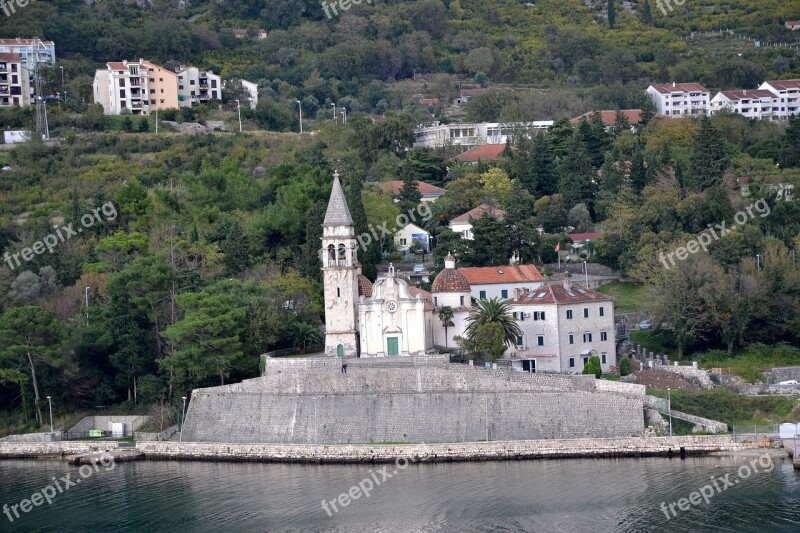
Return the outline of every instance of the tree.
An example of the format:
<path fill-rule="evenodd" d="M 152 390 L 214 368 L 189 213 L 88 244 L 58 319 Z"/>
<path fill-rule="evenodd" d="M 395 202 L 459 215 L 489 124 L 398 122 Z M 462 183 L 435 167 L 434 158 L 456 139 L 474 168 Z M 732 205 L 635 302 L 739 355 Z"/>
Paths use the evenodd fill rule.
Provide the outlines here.
<path fill-rule="evenodd" d="M 703 116 L 700 121 L 700 125 L 693 139 L 688 181 L 688 185 L 695 189 L 704 189 L 721 183 L 723 175 L 729 164 L 729 157 L 723 139 L 713 125 L 711 121 L 707 116 Z"/>
<path fill-rule="evenodd" d="M 624 377 L 631 374 L 632 370 L 632 366 L 630 358 L 623 356 L 619 363 L 619 368 L 620 376 Z"/>
<path fill-rule="evenodd" d="M 472 221 L 472 229 L 474 236 L 470 258 L 470 263 L 475 266 L 492 266 L 507 265 L 511 254 L 510 246 L 511 236 L 509 229 L 504 223 L 485 213 L 480 219 Z"/>
<path fill-rule="evenodd" d="M 410 176 L 403 178 L 403 185 L 397 196 L 399 206 L 402 212 L 406 213 L 410 213 L 419 205 L 422 196 L 419 190 L 419 182 Z"/>
<path fill-rule="evenodd" d="M 54 269 L 49 266 L 40 268 L 38 275 L 33 272 L 27 270 L 20 273 L 12 283 L 8 295 L 13 300 L 29 304 L 34 304 L 45 298 L 53 296 L 59 288 L 56 282 L 56 275 Z"/>
<path fill-rule="evenodd" d="M 477 310 L 467 318 L 467 326 L 465 330 L 465 335 L 470 339 L 475 341 L 479 326 L 487 324 L 497 324 L 500 328 L 502 332 L 502 341 L 504 345 L 512 346 L 516 344 L 517 338 L 523 334 L 512 314 L 510 304 L 507 300 L 501 300 L 497 298 L 493 298 L 488 300 L 478 300 L 476 303 Z"/>
<path fill-rule="evenodd" d="M 12 307 L 0 315 L 0 346 L 4 347 L 0 355 L 0 377 L 21 385 L 30 380 L 33 390 L 36 419 L 39 424 L 44 424 L 40 406 L 41 399 L 39 381 L 37 374 L 37 364 L 43 364 L 53 368 L 59 368 L 65 365 L 62 348 L 63 326 L 55 317 L 53 313 L 34 306 Z M 27 373 L 19 369 L 27 367 Z"/>
<path fill-rule="evenodd" d="M 295 347 L 300 348 L 304 351 L 310 346 L 317 346 L 321 345 L 324 339 L 318 327 L 306 322 L 301 321 L 293 324 L 291 331 L 292 339 Z"/>
<path fill-rule="evenodd" d="M 644 24 L 652 24 L 652 15 L 651 6 L 648 0 L 644 0 L 640 7 L 639 16 L 640 21 Z"/>
<path fill-rule="evenodd" d="M 568 218 L 568 213 L 565 207 L 563 198 L 559 193 L 552 196 L 545 196 L 536 200 L 534 207 L 537 221 L 546 233 L 554 233 L 559 231 L 567 224 Z"/>
<path fill-rule="evenodd" d="M 353 221 L 356 236 L 368 234 L 368 224 L 367 215 L 363 204 L 362 181 L 357 178 L 352 178 L 345 190 L 346 199 Z M 381 257 L 380 242 L 371 242 L 366 246 L 359 246 L 357 251 L 359 262 L 361 263 L 364 275 L 371 279 L 375 279 L 377 275 L 377 265 L 380 261 Z"/>
<path fill-rule="evenodd" d="M 149 122 L 147 117 L 145 116 L 144 116 L 140 118 L 138 126 L 138 131 L 144 133 L 149 131 Z"/>
<path fill-rule="evenodd" d="M 594 178 L 596 173 L 593 167 L 587 150 L 577 135 L 573 135 L 568 142 L 568 150 L 570 155 L 561 160 L 558 165 L 559 182 L 559 193 L 563 196 L 565 205 L 570 208 L 579 203 L 584 203 L 591 209 L 594 203 L 594 195 L 595 183 Z"/>
<path fill-rule="evenodd" d="M 616 16 L 614 0 L 607 0 L 607 11 L 609 27 L 613 29 L 615 25 L 616 20 Z"/>
<path fill-rule="evenodd" d="M 230 225 L 226 236 L 219 246 L 223 254 L 223 262 L 226 276 L 233 276 L 238 274 L 250 266 L 250 260 L 247 240 L 238 221 L 234 220 Z"/>
<path fill-rule="evenodd" d="M 592 228 L 592 220 L 591 215 L 585 204 L 579 203 L 569 210 L 568 219 L 569 224 L 574 227 L 576 232 L 590 232 Z"/>
<path fill-rule="evenodd" d="M 602 375 L 602 367 L 600 357 L 595 355 L 590 357 L 589 360 L 583 369 L 582 374 L 587 375 L 593 374 L 598 380 Z"/>
<path fill-rule="evenodd" d="M 494 361 L 502 356 L 506 349 L 506 345 L 504 342 L 504 334 L 502 325 L 492 322 L 481 324 L 476 327 L 473 339 L 477 350 L 486 355 L 490 361 Z"/>
<path fill-rule="evenodd" d="M 558 177 L 555 171 L 555 155 L 549 141 L 549 135 L 541 133 L 535 136 L 531 152 L 530 163 L 533 172 L 535 185 L 535 192 L 538 197 L 555 194 L 558 192 Z"/>
<path fill-rule="evenodd" d="M 796 115 L 790 116 L 786 130 L 781 143 L 780 162 L 781 166 L 785 168 L 792 167 L 800 168 L 800 115 Z"/>
<path fill-rule="evenodd" d="M 448 335 L 448 328 L 453 326 L 452 318 L 454 317 L 454 313 L 452 307 L 448 306 L 444 306 L 439 309 L 438 313 L 438 317 L 441 322 L 445 330 L 445 347 L 447 347 Z"/>
<path fill-rule="evenodd" d="M 302 246 L 302 255 L 299 269 L 302 275 L 318 281 L 322 281 L 321 272 L 322 265 L 320 259 L 321 238 L 323 233 L 322 227 L 327 207 L 324 201 L 317 201 L 309 211 L 307 217 L 305 242 Z"/>

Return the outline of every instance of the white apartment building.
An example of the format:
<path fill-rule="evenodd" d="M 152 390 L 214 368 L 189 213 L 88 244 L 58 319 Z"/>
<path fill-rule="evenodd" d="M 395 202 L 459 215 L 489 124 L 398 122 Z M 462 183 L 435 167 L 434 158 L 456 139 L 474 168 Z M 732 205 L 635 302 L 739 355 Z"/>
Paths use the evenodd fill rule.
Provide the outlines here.
<path fill-rule="evenodd" d="M 179 108 L 177 75 L 165 68 L 141 59 L 136 62 L 108 62 L 106 70 L 96 70 L 93 86 L 94 101 L 103 105 L 105 115 L 120 115 L 126 108 L 134 115 L 150 115 L 157 109 L 166 109 Z"/>
<path fill-rule="evenodd" d="M 178 90 L 178 98 L 180 107 L 190 107 L 195 104 L 200 104 L 207 105 L 212 102 L 222 100 L 222 81 L 219 75 L 214 74 L 212 70 L 206 71 L 201 70 L 196 67 L 186 67 L 182 66 L 177 70 Z"/>
<path fill-rule="evenodd" d="M 555 121 L 534 121 L 532 122 L 498 123 L 473 123 L 441 124 L 437 122 L 420 126 L 415 131 L 415 147 L 440 147 L 450 145 L 475 146 L 489 144 L 505 144 L 507 140 L 515 135 L 524 134 L 532 130 L 547 130 Z"/>
<path fill-rule="evenodd" d="M 474 235 L 472 231 L 473 226 L 472 222 L 479 219 L 485 215 L 493 217 L 501 221 L 504 219 L 505 213 L 503 210 L 488 204 L 482 204 L 477 207 L 463 214 L 453 218 L 448 225 L 453 232 L 461 234 L 463 239 L 474 240 Z"/>
<path fill-rule="evenodd" d="M 781 119 L 780 108 L 780 97 L 767 90 L 745 90 L 720 91 L 710 102 L 710 114 L 713 115 L 723 111 L 735 113 L 751 119 L 776 120 Z"/>
<path fill-rule="evenodd" d="M 512 367 L 525 371 L 536 372 L 581 373 L 592 355 L 596 355 L 600 358 L 603 372 L 607 372 L 616 365 L 616 352 L 614 318 L 614 302 L 612 297 L 572 285 L 568 280 L 563 283 L 549 284 L 515 298 L 511 307 L 523 335 L 517 338 L 517 345 L 508 349 L 503 357 L 512 359 Z"/>
<path fill-rule="evenodd" d="M 11 53 L 0 53 L 0 107 L 24 107 L 30 105 L 31 101 L 31 96 L 29 80 L 30 80 L 29 72 L 22 62 L 22 58 L 19 54 Z"/>
<path fill-rule="evenodd" d="M 55 46 L 53 41 L 38 41 L 38 46 L 35 46 L 34 39 L 27 39 L 16 38 L 12 39 L 0 39 L 0 53 L 10 53 L 20 55 L 22 65 L 31 70 L 34 62 L 55 64 Z"/>
<path fill-rule="evenodd" d="M 673 117 L 695 117 L 708 114 L 710 109 L 710 92 L 699 83 L 676 83 L 670 84 L 651 84 L 646 91 L 653 101 L 658 114 Z"/>
<path fill-rule="evenodd" d="M 785 119 L 800 112 L 800 79 L 794 79 L 792 80 L 773 80 L 762 83 L 758 90 L 765 90 L 770 92 L 779 98 L 779 118 Z"/>
<path fill-rule="evenodd" d="M 534 265 L 506 265 L 494 267 L 462 267 L 457 270 L 466 278 L 469 284 L 472 298 L 479 299 L 490 299 L 494 298 L 511 299 L 514 295 L 524 294 L 537 289 L 543 285 L 544 278 Z"/>
<path fill-rule="evenodd" d="M 258 86 L 256 83 L 252 82 L 242 79 L 240 80 L 242 85 L 250 94 L 249 101 L 249 105 L 252 110 L 256 108 L 258 101 Z"/>

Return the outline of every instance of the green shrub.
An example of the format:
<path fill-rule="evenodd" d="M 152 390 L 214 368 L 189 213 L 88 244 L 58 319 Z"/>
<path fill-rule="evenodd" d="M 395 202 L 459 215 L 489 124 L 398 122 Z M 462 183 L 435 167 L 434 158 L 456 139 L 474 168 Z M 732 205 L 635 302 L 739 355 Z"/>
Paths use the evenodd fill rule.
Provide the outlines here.
<path fill-rule="evenodd" d="M 631 374 L 632 368 L 630 358 L 624 356 L 619 362 L 619 371 L 621 376 L 626 376 Z"/>

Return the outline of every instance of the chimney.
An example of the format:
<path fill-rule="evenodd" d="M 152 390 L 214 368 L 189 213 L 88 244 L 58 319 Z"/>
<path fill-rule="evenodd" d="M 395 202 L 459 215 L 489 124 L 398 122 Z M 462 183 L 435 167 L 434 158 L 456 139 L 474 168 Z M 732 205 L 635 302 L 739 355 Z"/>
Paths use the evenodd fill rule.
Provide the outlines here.
<path fill-rule="evenodd" d="M 747 89 L 743 90 L 743 95 L 747 96 L 745 95 L 747 95 L 747 90 L 745 90 Z"/>
<path fill-rule="evenodd" d="M 564 278 L 563 281 L 563 285 L 564 289 L 568 291 L 571 289 L 571 285 L 570 278 Z"/>
<path fill-rule="evenodd" d="M 676 82 L 673 81 L 673 88 L 677 87 L 676 86 Z"/>

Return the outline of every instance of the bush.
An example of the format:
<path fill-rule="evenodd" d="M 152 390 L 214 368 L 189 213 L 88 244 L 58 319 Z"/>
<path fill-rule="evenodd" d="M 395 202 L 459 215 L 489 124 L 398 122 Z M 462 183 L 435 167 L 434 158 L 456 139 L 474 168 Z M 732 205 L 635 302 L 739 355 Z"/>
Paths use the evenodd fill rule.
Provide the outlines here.
<path fill-rule="evenodd" d="M 584 367 L 582 374 L 588 375 L 593 373 L 598 380 L 602 375 L 602 369 L 601 362 L 599 356 L 591 356 L 588 362 Z"/>
<path fill-rule="evenodd" d="M 626 376 L 631 374 L 632 368 L 630 358 L 624 356 L 619 362 L 619 371 L 621 376 Z"/>

